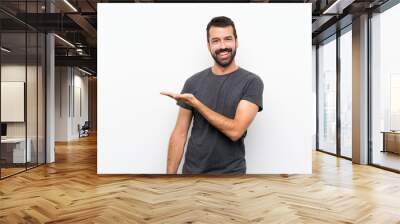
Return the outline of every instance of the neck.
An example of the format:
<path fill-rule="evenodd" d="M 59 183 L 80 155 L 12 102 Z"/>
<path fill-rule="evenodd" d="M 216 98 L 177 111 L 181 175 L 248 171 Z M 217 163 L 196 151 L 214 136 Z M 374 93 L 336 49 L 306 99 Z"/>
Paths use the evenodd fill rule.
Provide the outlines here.
<path fill-rule="evenodd" d="M 216 63 L 215 62 L 212 68 L 212 72 L 217 75 L 223 75 L 233 72 L 238 69 L 238 67 L 233 60 L 232 62 L 229 66 L 225 67 L 223 67 L 219 65 Z"/>

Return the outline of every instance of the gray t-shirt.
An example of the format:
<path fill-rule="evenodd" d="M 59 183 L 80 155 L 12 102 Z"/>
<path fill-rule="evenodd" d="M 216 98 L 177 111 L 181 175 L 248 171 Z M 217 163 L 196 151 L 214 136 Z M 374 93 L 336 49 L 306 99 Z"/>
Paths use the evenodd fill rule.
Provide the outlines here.
<path fill-rule="evenodd" d="M 212 174 L 243 174 L 246 172 L 245 149 L 244 140 L 247 130 L 239 140 L 233 141 L 214 127 L 197 111 L 189 105 L 179 100 L 177 104 L 182 107 L 191 110 L 193 115 L 193 125 L 185 156 L 185 162 L 183 166 L 183 174 L 190 174 L 207 173 Z M 262 99 L 263 91 L 263 83 L 260 77 L 240 67 L 236 70 L 228 74 L 222 75 L 217 75 L 212 72 L 210 67 L 188 78 L 185 83 L 181 93 L 191 93 L 201 102 L 214 111 L 232 119 L 234 118 L 238 104 L 241 100 L 247 100 L 259 106 L 259 112 L 263 107 Z"/>

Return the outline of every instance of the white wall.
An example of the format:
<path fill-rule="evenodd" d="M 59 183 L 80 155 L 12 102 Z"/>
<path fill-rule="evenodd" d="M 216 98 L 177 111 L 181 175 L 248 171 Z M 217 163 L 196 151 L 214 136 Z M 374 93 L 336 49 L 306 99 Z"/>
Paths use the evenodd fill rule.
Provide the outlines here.
<path fill-rule="evenodd" d="M 55 70 L 55 141 L 68 141 L 68 124 L 67 122 L 69 114 L 68 113 L 69 104 L 68 102 L 69 98 L 68 93 L 69 78 L 68 71 L 68 67 L 56 67 Z"/>
<path fill-rule="evenodd" d="M 83 76 L 84 74 L 75 68 L 71 67 L 56 67 L 55 94 L 55 117 L 56 123 L 55 132 L 55 141 L 67 141 L 79 138 L 78 127 L 77 129 L 78 124 L 83 125 L 84 122 L 88 120 L 88 80 L 87 76 Z M 75 105 L 82 105 L 82 113 L 79 113 L 79 109 Z M 79 89 L 81 97 L 77 97 L 79 94 Z"/>
<path fill-rule="evenodd" d="M 316 47 L 314 44 L 312 47 L 312 91 L 313 97 L 312 95 L 313 100 L 312 103 L 312 107 L 313 113 L 312 111 L 313 122 L 312 126 L 313 138 L 313 149 L 317 150 L 316 149 L 316 107 L 316 96 L 317 92 L 316 77 L 317 76 L 316 71 Z"/>
<path fill-rule="evenodd" d="M 174 126 L 178 108 L 172 100 L 158 94 L 162 90 L 180 91 L 186 79 L 193 74 L 212 65 L 213 61 L 207 49 L 206 30 L 207 23 L 215 16 L 225 15 L 232 18 L 236 25 L 238 34 L 239 46 L 236 59 L 240 66 L 257 74 L 264 80 L 264 110 L 259 113 L 249 129 L 245 142 L 246 146 L 247 173 L 311 173 L 313 128 L 314 127 L 311 58 L 312 51 L 311 36 L 311 4 L 147 4 L 98 4 L 98 174 L 141 173 L 165 173 L 168 140 Z"/>
<path fill-rule="evenodd" d="M 74 88 L 74 103 L 73 101 L 74 106 L 72 109 L 74 112 L 71 121 L 71 125 L 72 129 L 71 130 L 71 134 L 73 138 L 77 138 L 79 137 L 79 133 L 77 128 L 78 124 L 83 125 L 85 121 L 88 121 L 88 77 L 86 76 L 81 76 L 85 74 L 76 69 L 75 68 L 74 73 L 74 80 L 73 84 Z"/>

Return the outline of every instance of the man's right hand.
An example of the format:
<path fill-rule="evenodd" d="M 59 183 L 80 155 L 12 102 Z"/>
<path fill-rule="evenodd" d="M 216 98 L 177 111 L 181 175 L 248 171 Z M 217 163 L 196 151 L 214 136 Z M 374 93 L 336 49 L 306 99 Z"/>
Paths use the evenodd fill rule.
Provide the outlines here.
<path fill-rule="evenodd" d="M 192 117 L 192 111 L 184 108 L 180 108 L 177 119 L 175 127 L 170 137 L 169 142 L 168 154 L 167 163 L 167 174 L 176 174 L 183 155 L 184 148 L 187 138 L 188 131 L 191 123 Z"/>

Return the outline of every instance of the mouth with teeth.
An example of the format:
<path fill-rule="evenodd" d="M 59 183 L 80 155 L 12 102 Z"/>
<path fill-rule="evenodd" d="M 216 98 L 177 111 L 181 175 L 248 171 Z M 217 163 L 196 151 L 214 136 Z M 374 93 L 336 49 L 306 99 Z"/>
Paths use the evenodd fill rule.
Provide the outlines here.
<path fill-rule="evenodd" d="M 227 57 L 231 54 L 227 52 L 222 52 L 224 53 L 217 54 L 223 59 L 229 58 Z"/>
<path fill-rule="evenodd" d="M 223 67 L 225 67 L 232 63 L 236 53 L 232 48 L 224 48 L 216 50 L 214 54 L 211 54 L 214 59 L 216 63 Z"/>
<path fill-rule="evenodd" d="M 216 52 L 218 57 L 219 57 L 224 60 L 227 59 L 228 59 L 231 54 L 231 49 L 221 49 L 217 52 Z"/>

